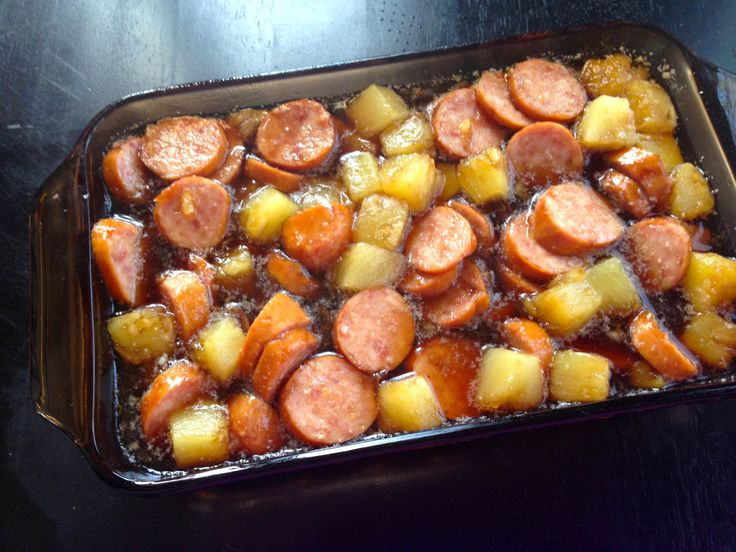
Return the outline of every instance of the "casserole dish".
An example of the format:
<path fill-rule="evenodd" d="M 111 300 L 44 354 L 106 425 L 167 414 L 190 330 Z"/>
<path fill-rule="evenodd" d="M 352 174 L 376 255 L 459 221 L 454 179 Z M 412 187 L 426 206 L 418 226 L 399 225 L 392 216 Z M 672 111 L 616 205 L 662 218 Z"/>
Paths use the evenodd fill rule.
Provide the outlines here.
<path fill-rule="evenodd" d="M 725 254 L 734 255 L 736 228 L 723 222 L 736 219 L 736 184 L 730 167 L 736 156 L 727 106 L 734 77 L 700 60 L 669 36 L 653 28 L 621 24 L 515 39 L 434 52 L 310 69 L 296 72 L 179 86 L 129 96 L 103 110 L 88 124 L 68 157 L 39 190 L 31 217 L 32 303 L 31 353 L 32 393 L 39 413 L 66 432 L 84 452 L 103 479 L 124 488 L 139 491 L 170 491 L 195 488 L 201 485 L 405 449 L 474 438 L 491 433 L 546 425 L 729 394 L 736 390 L 734 375 L 710 376 L 656 392 L 618 395 L 600 403 L 546 408 L 529 413 L 481 419 L 404 435 L 371 435 L 334 447 L 281 452 L 271 457 L 228 462 L 216 467 L 191 470 L 159 470 L 139 463 L 119 439 L 121 405 L 118 366 L 103 324 L 113 312 L 111 299 L 94 272 L 89 235 L 93 222 L 111 212 L 100 171 L 104 151 L 114 140 L 165 117 L 193 113 L 225 113 L 237 108 L 275 104 L 296 98 L 343 98 L 375 82 L 396 85 L 439 85 L 490 67 L 504 67 L 534 55 L 575 60 L 624 50 L 649 61 L 653 75 L 669 92 L 679 113 L 678 139 L 687 159 L 696 159 L 718 189 L 717 204 L 726 245 Z"/>

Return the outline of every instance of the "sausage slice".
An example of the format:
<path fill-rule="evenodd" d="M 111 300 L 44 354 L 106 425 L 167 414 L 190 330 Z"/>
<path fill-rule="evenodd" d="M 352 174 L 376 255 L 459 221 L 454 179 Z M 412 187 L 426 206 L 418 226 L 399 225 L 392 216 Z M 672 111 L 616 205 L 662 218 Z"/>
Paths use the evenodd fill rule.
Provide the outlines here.
<path fill-rule="evenodd" d="M 234 448 L 248 454 L 263 454 L 279 450 L 285 442 L 285 435 L 278 414 L 274 408 L 259 398 L 249 394 L 238 394 L 229 401 L 229 427 L 231 442 Z"/>
<path fill-rule="evenodd" d="M 225 185 L 230 185 L 240 172 L 245 151 L 243 139 L 238 129 L 228 125 L 224 125 L 224 128 L 228 143 L 228 147 L 227 154 L 224 161 L 221 166 L 208 175 L 209 178 Z"/>
<path fill-rule="evenodd" d="M 508 72 L 508 86 L 511 99 L 516 107 L 526 115 L 534 119 L 562 122 L 570 122 L 581 114 L 587 101 L 587 95 L 584 87 L 567 67 L 562 64 L 539 58 L 532 58 L 514 65 Z"/>
<path fill-rule="evenodd" d="M 476 99 L 483 110 L 500 124 L 513 129 L 519 129 L 536 122 L 517 109 L 511 101 L 504 73 L 500 71 L 485 71 L 476 85 Z"/>
<path fill-rule="evenodd" d="M 462 263 L 459 263 L 445 272 L 432 274 L 413 270 L 407 271 L 399 283 L 399 288 L 403 291 L 427 298 L 440 295 L 447 291 L 456 281 L 461 269 Z"/>
<path fill-rule="evenodd" d="M 247 156 L 245 168 L 245 174 L 250 178 L 262 184 L 270 185 L 285 193 L 291 193 L 299 190 L 304 178 L 302 175 L 288 172 L 272 166 L 260 160 L 253 156 Z"/>
<path fill-rule="evenodd" d="M 301 171 L 316 168 L 329 156 L 336 144 L 337 135 L 332 116 L 319 102 L 306 99 L 301 99 L 282 104 L 270 112 L 259 125 L 256 136 L 256 146 L 266 161 L 283 169 Z"/>
<path fill-rule="evenodd" d="M 699 373 L 699 367 L 696 361 L 687 353 L 685 348 L 660 326 L 655 316 L 649 311 L 645 310 L 635 317 L 629 328 L 630 339 L 637 352 L 657 371 L 674 380 L 685 380 Z"/>
<path fill-rule="evenodd" d="M 163 302 L 170 308 L 173 313 L 183 339 L 187 340 L 207 323 L 211 311 L 212 301 L 209 287 L 195 272 L 184 270 L 178 270 L 166 273 L 159 278 L 158 286 Z"/>
<path fill-rule="evenodd" d="M 547 250 L 560 255 L 586 255 L 605 248 L 620 239 L 624 232 L 624 223 L 593 190 L 585 186 L 571 182 L 550 187 L 540 195 L 530 217 L 530 225 L 534 239 Z"/>
<path fill-rule="evenodd" d="M 541 368 L 546 372 L 552 359 L 554 348 L 551 338 L 545 330 L 538 324 L 530 320 L 521 318 L 512 318 L 504 321 L 502 325 L 502 334 L 507 344 L 511 347 L 533 355 L 539 359 Z"/>
<path fill-rule="evenodd" d="M 266 261 L 266 269 L 270 277 L 274 279 L 282 288 L 296 295 L 307 298 L 314 298 L 320 289 L 319 283 L 314 279 L 300 263 L 290 258 L 282 252 L 277 250 L 273 250 L 268 253 Z"/>
<path fill-rule="evenodd" d="M 470 224 L 467 219 L 451 208 L 446 206 L 440 206 L 434 208 L 421 218 L 415 222 L 406 242 L 405 249 L 409 266 L 422 272 L 431 273 L 441 273 L 446 272 L 462 261 L 466 257 L 474 252 L 477 246 L 477 240 Z"/>
<path fill-rule="evenodd" d="M 442 328 L 449 329 L 461 327 L 471 322 L 474 318 L 487 310 L 490 305 L 490 295 L 486 286 L 482 273 L 474 261 L 468 260 L 463 263 L 463 267 L 459 277 L 457 285 L 449 289 L 446 293 L 426 302 L 424 306 L 424 315 L 432 323 Z"/>
<path fill-rule="evenodd" d="M 207 178 L 193 176 L 180 179 L 163 190 L 154 200 L 154 220 L 158 229 L 167 240 L 179 247 L 191 249 L 201 249 L 215 246 L 221 242 L 227 230 L 231 205 L 230 195 L 221 185 Z"/>
<path fill-rule="evenodd" d="M 91 241 L 93 254 L 108 291 L 115 300 L 131 306 L 139 305 L 143 300 L 143 268 L 144 262 L 141 243 L 142 231 L 141 226 L 135 223 L 119 219 L 100 219 L 94 226 L 91 233 Z"/>
<path fill-rule="evenodd" d="M 641 219 L 647 216 L 651 213 L 652 209 L 647 196 L 639 185 L 631 178 L 613 169 L 609 169 L 595 176 L 599 187 L 617 209 L 637 219 Z"/>
<path fill-rule="evenodd" d="M 150 200 L 153 189 L 153 175 L 142 162 L 139 155 L 139 150 L 143 139 L 139 137 L 132 137 L 124 140 L 108 151 L 103 160 L 102 170 L 103 178 L 111 194 L 118 200 L 129 203 L 142 204 Z"/>
<path fill-rule="evenodd" d="M 667 209 L 670 194 L 674 185 L 674 181 L 667 173 L 659 156 L 655 154 L 637 147 L 606 153 L 603 158 L 614 168 L 632 179 L 640 185 L 652 205 L 656 210 L 661 212 Z"/>
<path fill-rule="evenodd" d="M 450 200 L 447 205 L 464 217 L 469 222 L 477 241 L 479 250 L 484 251 L 488 251 L 495 243 L 495 233 L 493 224 L 487 216 L 474 207 L 458 200 Z"/>
<path fill-rule="evenodd" d="M 678 285 L 683 278 L 688 267 L 691 251 L 691 238 L 689 233 L 676 219 L 665 217 L 657 217 L 639 221 L 628 229 L 626 237 L 625 255 L 631 264 L 634 271 L 647 291 L 651 293 L 657 293 L 669 290 Z"/>
<path fill-rule="evenodd" d="M 506 291 L 515 294 L 521 294 L 536 293 L 541 291 L 541 287 L 510 268 L 503 262 L 496 262 L 495 273 L 501 283 Z"/>
<path fill-rule="evenodd" d="M 381 287 L 361 291 L 344 303 L 336 318 L 333 329 L 333 340 L 339 352 L 360 370 L 370 373 L 392 370 L 397 367 L 410 351 L 415 337 L 415 323 L 411 310 L 403 298 L 391 288 Z"/>
<path fill-rule="evenodd" d="M 506 137 L 507 131 L 490 118 L 480 109 L 476 99 L 476 91 L 471 88 L 463 88 L 449 92 L 436 105 L 432 114 L 432 126 L 437 144 L 442 153 L 451 159 L 461 159 L 478 154 L 491 147 L 498 147 Z"/>
<path fill-rule="evenodd" d="M 372 425 L 378 413 L 378 406 L 373 379 L 368 375 L 356 369 L 338 355 L 326 355 L 310 359 L 299 367 L 286 384 L 280 397 L 279 408 L 283 421 L 291 433 L 299 439 L 312 445 L 328 445 L 341 443 L 361 435 Z"/>

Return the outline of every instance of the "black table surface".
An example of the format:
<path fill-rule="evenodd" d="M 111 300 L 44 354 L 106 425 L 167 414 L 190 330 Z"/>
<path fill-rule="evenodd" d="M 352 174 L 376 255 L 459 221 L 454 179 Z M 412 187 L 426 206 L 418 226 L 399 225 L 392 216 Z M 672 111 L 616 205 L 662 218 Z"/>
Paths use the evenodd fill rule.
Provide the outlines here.
<path fill-rule="evenodd" d="M 605 21 L 626 20 L 652 24 L 668 30 L 703 58 L 736 72 L 736 5 L 730 0 L 707 2 L 572 2 L 565 0 L 473 2 L 334 1 L 330 2 L 63 1 L 55 2 L 7 0 L 0 3 L 0 233 L 3 263 L 0 269 L 0 342 L 3 358 L 0 385 L 0 549 L 145 549 L 170 545 L 172 549 L 376 548 L 513 549 L 736 549 L 736 400 L 712 401 L 494 437 L 473 442 L 389 456 L 173 496 L 148 498 L 124 494 L 99 480 L 72 441 L 36 414 L 30 398 L 28 359 L 29 270 L 27 228 L 32 195 L 70 149 L 87 121 L 106 105 L 131 92 L 179 83 L 299 68 L 470 43 Z"/>

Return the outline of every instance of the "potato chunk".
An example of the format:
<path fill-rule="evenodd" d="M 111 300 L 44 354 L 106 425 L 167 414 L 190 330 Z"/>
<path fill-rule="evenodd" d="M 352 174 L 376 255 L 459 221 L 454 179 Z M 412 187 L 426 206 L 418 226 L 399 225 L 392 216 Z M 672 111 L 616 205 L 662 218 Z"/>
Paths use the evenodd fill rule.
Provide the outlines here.
<path fill-rule="evenodd" d="M 475 403 L 481 409 L 487 411 L 495 410 L 512 412 L 534 409 L 544 400 L 544 378 L 543 371 L 538 358 L 532 354 L 501 348 L 491 348 L 484 352 L 478 377 L 478 381 L 475 393 Z"/>
<path fill-rule="evenodd" d="M 238 368 L 238 360 L 245 341 L 245 335 L 238 320 L 232 316 L 224 316 L 205 327 L 199 333 L 193 347 L 193 355 L 195 360 L 210 373 L 214 379 L 223 384 L 229 381 Z"/>
<path fill-rule="evenodd" d="M 404 268 L 404 258 L 402 254 L 395 251 L 390 251 L 372 244 L 359 242 L 351 245 L 338 261 L 335 278 L 335 284 L 339 289 L 349 292 L 355 292 L 377 286 L 389 286 L 399 280 Z"/>
<path fill-rule="evenodd" d="M 442 178 L 442 185 L 439 197 L 440 201 L 446 201 L 457 195 L 460 191 L 460 183 L 457 172 L 457 164 L 453 163 L 437 163 L 436 167 Z"/>
<path fill-rule="evenodd" d="M 386 433 L 393 433 L 405 431 L 417 431 L 429 429 L 439 426 L 445 418 L 438 400 L 428 380 L 423 376 L 411 372 L 379 384 L 377 397 L 379 407 L 378 422 L 379 428 Z"/>
<path fill-rule="evenodd" d="M 633 78 L 647 79 L 648 75 L 645 68 L 639 67 L 632 67 L 631 59 L 626 55 L 622 54 L 614 54 L 601 58 L 588 60 L 584 65 L 581 76 L 582 81 L 588 91 L 594 98 L 602 95 L 617 96 L 624 94 L 626 86 Z"/>
<path fill-rule="evenodd" d="M 239 216 L 239 220 L 241 228 L 249 239 L 263 242 L 275 240 L 280 236 L 283 223 L 297 211 L 297 206 L 289 196 L 270 186 L 262 188 L 250 197 Z"/>
<path fill-rule="evenodd" d="M 170 436 L 175 462 L 179 468 L 211 465 L 225 461 L 229 456 L 229 436 L 227 407 L 210 401 L 202 400 L 188 407 L 177 411 L 170 416 L 169 421 Z"/>
<path fill-rule="evenodd" d="M 715 205 L 715 201 L 706 179 L 701 171 L 691 163 L 684 163 L 677 166 L 672 172 L 674 184 L 669 200 L 670 212 L 680 219 L 688 221 L 706 216 L 711 213 Z"/>
<path fill-rule="evenodd" d="M 614 313 L 620 315 L 630 314 L 641 307 L 641 299 L 635 285 L 620 259 L 615 256 L 597 263 L 586 272 L 586 278 L 588 282 L 597 292 L 601 298 L 600 311 L 607 313 Z"/>
<path fill-rule="evenodd" d="M 710 309 L 732 301 L 736 298 L 736 260 L 724 257 L 715 253 L 708 253 L 692 252 L 689 265 L 682 283 L 685 297 L 699 311 L 706 311 Z"/>
<path fill-rule="evenodd" d="M 554 286 L 525 300 L 524 306 L 530 315 L 545 324 L 550 332 L 558 336 L 567 336 L 573 334 L 585 326 L 599 310 L 602 304 L 602 298 L 586 279 L 582 281 L 566 283 Z"/>
<path fill-rule="evenodd" d="M 249 250 L 244 246 L 238 246 L 232 250 L 222 259 L 216 265 L 215 280 L 217 284 L 227 289 L 234 290 L 241 290 L 248 287 L 253 282 L 255 275 L 255 271 L 253 262 L 253 258 Z"/>
<path fill-rule="evenodd" d="M 657 389 L 662 388 L 666 385 L 666 380 L 664 376 L 652 368 L 646 361 L 638 360 L 629 368 L 628 376 L 629 384 L 635 388 L 646 389 Z"/>
<path fill-rule="evenodd" d="M 637 131 L 645 133 L 670 133 L 676 128 L 677 116 L 674 106 L 666 90 L 656 83 L 649 80 L 634 80 L 627 85 L 626 94 L 635 118 Z"/>
<path fill-rule="evenodd" d="M 366 152 L 356 152 L 343 156 L 340 160 L 340 174 L 351 200 L 357 203 L 361 201 L 366 196 L 380 192 L 381 187 L 379 177 L 379 168 L 377 159 L 372 153 Z"/>
<path fill-rule="evenodd" d="M 637 141 L 637 135 L 634 116 L 627 99 L 603 95 L 588 103 L 577 129 L 577 138 L 581 145 L 591 150 L 606 151 L 635 145 Z"/>
<path fill-rule="evenodd" d="M 736 355 L 736 325 L 712 311 L 696 314 L 687 326 L 680 339 L 683 343 L 692 353 L 706 364 L 720 370 L 727 368 Z"/>
<path fill-rule="evenodd" d="M 412 213 L 418 213 L 426 210 L 439 191 L 438 186 L 441 183 L 437 177 L 433 159 L 428 154 L 406 154 L 386 159 L 380 167 L 379 173 L 382 191 L 386 194 L 405 201 L 408 205 Z"/>
<path fill-rule="evenodd" d="M 595 402 L 604 400 L 609 396 L 610 385 L 609 381 L 611 373 L 609 360 L 600 355 L 569 350 L 555 352 L 550 370 L 549 391 L 551 400 L 570 402 Z"/>
<path fill-rule="evenodd" d="M 414 113 L 403 121 L 394 123 L 380 133 L 379 138 L 384 156 L 393 156 L 403 154 L 427 152 L 434 147 L 434 135 L 430 124 L 426 117 L 420 113 Z"/>
<path fill-rule="evenodd" d="M 684 162 L 680 147 L 672 134 L 654 134 L 638 133 L 637 147 L 658 155 L 661 160 L 666 172 L 670 173 L 676 166 Z"/>
<path fill-rule="evenodd" d="M 353 241 L 369 243 L 390 250 L 396 250 L 403 240 L 409 216 L 409 211 L 406 202 L 392 197 L 379 194 L 375 194 L 365 198 L 359 211 L 353 232 Z"/>
<path fill-rule="evenodd" d="M 461 188 L 473 202 L 481 204 L 496 200 L 503 200 L 509 197 L 509 187 L 506 158 L 503 152 L 498 148 L 490 148 L 481 154 L 464 159 L 458 164 L 457 175 Z"/>
<path fill-rule="evenodd" d="M 148 305 L 111 318 L 107 323 L 107 329 L 112 340 L 115 351 L 125 360 L 133 364 L 139 364 L 154 360 L 161 355 L 171 353 L 174 349 L 176 334 L 174 318 L 162 305 Z"/>
<path fill-rule="evenodd" d="M 346 115 L 355 125 L 358 132 L 365 137 L 372 137 L 377 135 L 391 124 L 409 117 L 409 110 L 405 102 L 396 92 L 389 88 L 372 84 L 361 92 L 350 104 L 346 111 Z"/>

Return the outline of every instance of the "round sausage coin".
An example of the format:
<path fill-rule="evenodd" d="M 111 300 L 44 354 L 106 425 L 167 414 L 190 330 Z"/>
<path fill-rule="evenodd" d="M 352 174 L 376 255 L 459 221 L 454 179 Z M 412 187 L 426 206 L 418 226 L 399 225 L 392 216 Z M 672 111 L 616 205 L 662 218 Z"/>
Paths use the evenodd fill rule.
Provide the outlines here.
<path fill-rule="evenodd" d="M 133 137 L 125 140 L 115 146 L 104 156 L 102 170 L 103 176 L 109 191 L 117 199 L 125 202 L 138 204 L 145 203 L 150 200 L 153 187 L 153 176 L 140 159 L 139 151 L 142 141 L 141 137 Z"/>
<path fill-rule="evenodd" d="M 486 113 L 502 125 L 514 129 L 519 129 L 536 122 L 517 109 L 511 101 L 504 73 L 499 71 L 485 71 L 476 85 L 476 97 L 479 104 Z"/>
<path fill-rule="evenodd" d="M 450 207 L 440 206 L 433 209 L 423 217 L 415 222 L 406 242 L 405 249 L 409 266 L 422 272 L 431 273 L 443 273 L 449 270 L 475 251 L 477 244 L 477 240 L 470 224 L 467 219 Z"/>

